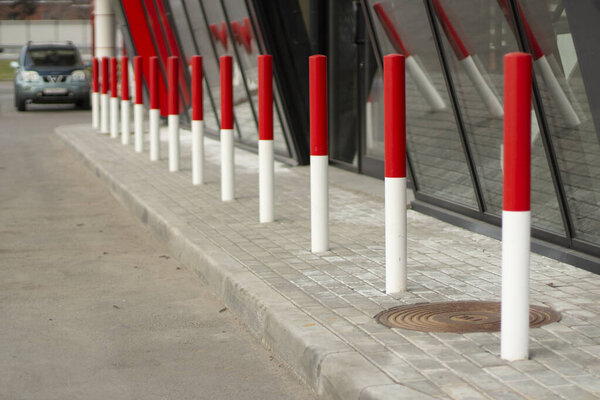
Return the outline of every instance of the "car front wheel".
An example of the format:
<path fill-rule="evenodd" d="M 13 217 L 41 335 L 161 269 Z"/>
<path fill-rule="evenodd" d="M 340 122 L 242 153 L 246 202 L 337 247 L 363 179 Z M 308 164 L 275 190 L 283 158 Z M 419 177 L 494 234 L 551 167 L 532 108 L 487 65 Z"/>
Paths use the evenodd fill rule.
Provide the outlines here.
<path fill-rule="evenodd" d="M 23 112 L 21 111 L 26 111 L 26 100 L 18 98 L 15 98 L 15 107 L 16 107 L 18 111 Z"/>

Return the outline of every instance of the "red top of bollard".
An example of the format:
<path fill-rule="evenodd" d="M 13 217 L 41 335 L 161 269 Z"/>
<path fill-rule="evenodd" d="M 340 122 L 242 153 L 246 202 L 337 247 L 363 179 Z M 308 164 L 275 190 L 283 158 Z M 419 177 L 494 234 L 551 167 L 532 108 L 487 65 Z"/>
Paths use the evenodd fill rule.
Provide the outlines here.
<path fill-rule="evenodd" d="M 128 57 L 122 57 L 121 60 L 121 99 L 124 100 L 130 100 L 129 93 L 128 61 Z"/>
<path fill-rule="evenodd" d="M 530 169 L 531 157 L 531 102 L 532 80 L 531 74 L 532 64 L 531 55 L 517 52 L 507 54 L 504 58 L 504 141 L 503 211 L 530 211 L 530 187 L 531 173 Z"/>
<path fill-rule="evenodd" d="M 149 61 L 150 89 L 150 109 L 160 109 L 159 84 L 159 72 L 158 57 L 152 56 Z"/>
<path fill-rule="evenodd" d="M 271 55 L 260 55 L 258 58 L 258 79 L 259 101 L 259 140 L 273 140 L 273 88 L 272 84 L 273 76 L 273 63 Z"/>
<path fill-rule="evenodd" d="M 92 91 L 96 94 L 99 90 L 98 67 L 98 59 L 94 57 L 93 59 L 92 57 Z"/>
<path fill-rule="evenodd" d="M 466 47 L 442 6 L 440 0 L 433 0 L 434 10 L 438 17 L 440 23 L 450 43 L 450 44 L 459 60 L 462 60 L 466 58 L 470 55 Z"/>
<path fill-rule="evenodd" d="M 168 59 L 168 111 L 169 115 L 179 115 L 179 89 L 178 85 L 179 73 L 179 57 L 175 56 L 170 56 Z"/>
<path fill-rule="evenodd" d="M 135 104 L 143 104 L 143 58 L 140 56 L 135 56 L 133 60 L 134 68 L 135 90 Z"/>
<path fill-rule="evenodd" d="M 110 78 L 109 77 L 109 58 L 107 57 L 103 57 L 101 61 L 101 86 L 102 94 L 108 94 Z"/>
<path fill-rule="evenodd" d="M 328 130 L 327 89 L 327 57 L 323 55 L 314 55 L 309 57 L 310 115 L 310 155 L 328 155 Z"/>
<path fill-rule="evenodd" d="M 221 104 L 221 129 L 233 129 L 233 99 L 232 76 L 232 56 L 221 56 L 220 61 Z"/>
<path fill-rule="evenodd" d="M 399 52 L 407 57 L 411 56 L 409 52 L 402 41 L 399 34 L 390 18 L 383 8 L 382 4 L 378 2 L 373 5 L 373 9 L 374 9 L 391 43 L 396 51 Z"/>
<path fill-rule="evenodd" d="M 191 80 L 192 102 L 192 120 L 197 121 L 203 120 L 203 77 L 202 60 L 202 56 L 195 55 L 191 57 L 192 75 Z"/>
<path fill-rule="evenodd" d="M 385 177 L 396 178 L 406 178 L 406 123 L 405 100 L 405 56 L 398 54 L 391 54 L 384 57 L 384 112 L 385 134 Z"/>
<path fill-rule="evenodd" d="M 117 62 L 117 58 L 115 57 L 111 57 L 110 62 L 110 77 L 111 97 L 115 98 L 118 97 L 118 83 Z"/>

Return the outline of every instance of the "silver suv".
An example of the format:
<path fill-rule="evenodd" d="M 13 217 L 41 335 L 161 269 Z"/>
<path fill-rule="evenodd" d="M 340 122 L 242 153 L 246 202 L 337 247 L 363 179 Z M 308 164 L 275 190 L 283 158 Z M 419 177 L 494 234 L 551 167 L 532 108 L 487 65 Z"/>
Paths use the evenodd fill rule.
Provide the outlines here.
<path fill-rule="evenodd" d="M 90 108 L 90 78 L 85 66 L 82 62 L 78 49 L 71 42 L 61 43 L 37 43 L 29 42 L 23 48 L 20 55 L 19 62 L 12 62 L 16 70 L 14 85 L 15 107 L 20 111 L 25 111 L 27 103 L 75 103 L 79 108 Z"/>

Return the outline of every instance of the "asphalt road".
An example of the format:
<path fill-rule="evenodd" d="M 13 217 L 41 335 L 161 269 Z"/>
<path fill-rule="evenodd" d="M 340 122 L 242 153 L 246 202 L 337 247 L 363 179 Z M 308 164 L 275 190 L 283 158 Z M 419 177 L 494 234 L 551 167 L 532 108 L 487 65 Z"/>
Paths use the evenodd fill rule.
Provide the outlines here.
<path fill-rule="evenodd" d="M 210 292 L 202 282 L 170 256 L 164 245 L 159 242 L 112 197 L 110 193 L 61 143 L 52 132 L 57 125 L 90 121 L 90 112 L 74 110 L 71 106 L 30 106 L 30 111 L 19 113 L 13 108 L 12 85 L 0 81 L 0 399 L 42 399 L 46 400 L 85 399 L 313 399 L 313 393 L 290 371 L 258 342 Z"/>

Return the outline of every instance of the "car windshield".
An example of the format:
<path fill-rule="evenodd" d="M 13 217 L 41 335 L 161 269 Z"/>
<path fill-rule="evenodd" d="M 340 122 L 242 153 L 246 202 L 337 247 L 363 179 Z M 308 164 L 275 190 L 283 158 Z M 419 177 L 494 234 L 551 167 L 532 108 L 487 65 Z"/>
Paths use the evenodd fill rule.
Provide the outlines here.
<path fill-rule="evenodd" d="M 81 63 L 78 52 L 72 48 L 36 48 L 34 49 L 29 49 L 26 56 L 25 64 L 29 66 L 42 67 L 47 67 L 62 66 L 66 67 L 80 65 Z"/>

